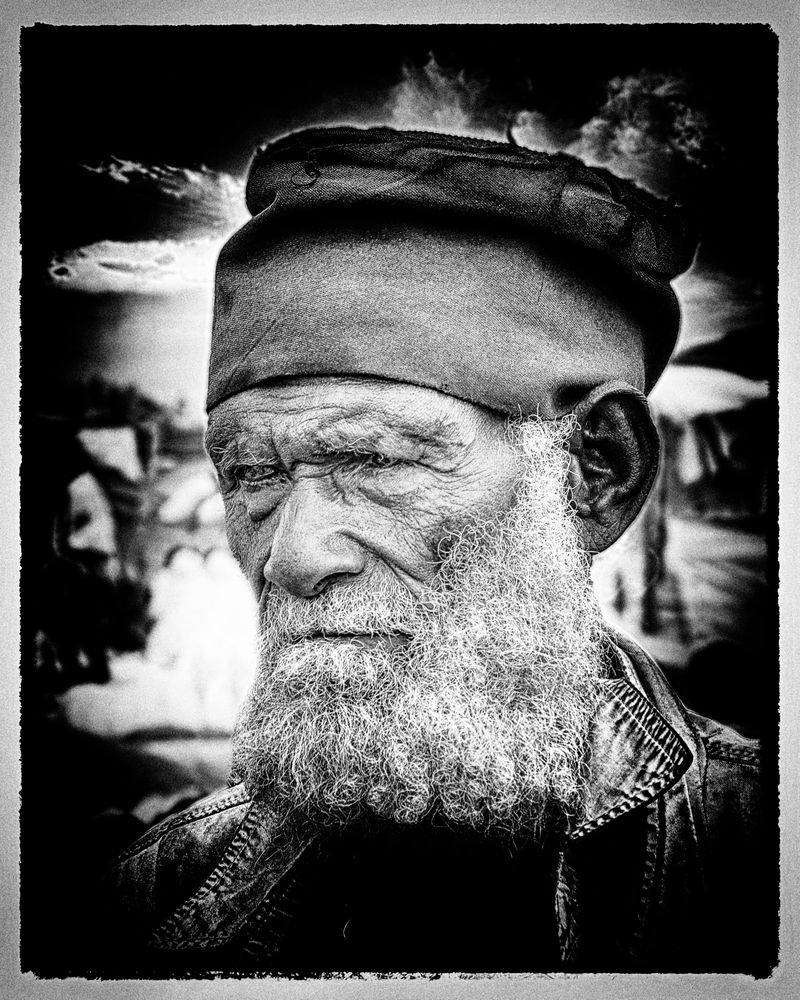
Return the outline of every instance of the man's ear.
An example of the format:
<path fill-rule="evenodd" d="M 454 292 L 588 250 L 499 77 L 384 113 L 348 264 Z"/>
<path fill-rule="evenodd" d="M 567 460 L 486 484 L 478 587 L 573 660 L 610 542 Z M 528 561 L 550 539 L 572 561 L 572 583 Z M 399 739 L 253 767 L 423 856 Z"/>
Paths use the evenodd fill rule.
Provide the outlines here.
<path fill-rule="evenodd" d="M 626 529 L 640 510 L 652 486 L 658 466 L 659 440 L 645 396 L 627 383 L 617 381 L 604 384 L 591 391 L 574 409 L 578 424 L 569 445 L 571 455 L 569 477 L 573 500 L 582 524 L 584 548 L 590 552 L 599 552 L 611 545 Z"/>

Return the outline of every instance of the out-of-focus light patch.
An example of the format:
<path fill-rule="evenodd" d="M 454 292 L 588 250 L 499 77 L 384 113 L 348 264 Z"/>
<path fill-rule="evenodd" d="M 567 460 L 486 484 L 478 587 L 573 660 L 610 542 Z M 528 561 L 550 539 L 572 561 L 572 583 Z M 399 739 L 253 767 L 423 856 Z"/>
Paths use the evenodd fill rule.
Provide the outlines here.
<path fill-rule="evenodd" d="M 67 489 L 69 505 L 69 530 L 67 536 L 67 547 L 72 554 L 83 553 L 102 554 L 111 559 L 117 556 L 116 523 L 110 502 L 95 476 L 88 471 L 71 481 Z"/>
<path fill-rule="evenodd" d="M 517 145 L 536 151 L 550 153 L 562 151 L 579 137 L 579 130 L 569 124 L 553 120 L 542 112 L 535 110 L 524 110 L 517 113 L 509 131 L 510 136 Z"/>
<path fill-rule="evenodd" d="M 101 467 L 117 469 L 129 482 L 139 482 L 145 473 L 138 455 L 135 433 L 132 427 L 113 427 L 111 428 L 83 428 L 77 433 L 78 440 L 91 458 Z"/>
<path fill-rule="evenodd" d="M 611 79 L 607 85 L 605 102 L 595 115 L 581 126 L 579 138 L 565 150 L 591 166 L 602 166 L 620 177 L 632 180 L 658 196 L 682 198 L 693 174 L 713 166 L 721 155 L 721 146 L 711 130 L 707 115 L 693 103 L 688 82 L 677 75 L 643 71 L 639 73 Z"/>
<path fill-rule="evenodd" d="M 110 657 L 111 681 L 104 685 L 82 684 L 69 689 L 59 700 L 69 722 L 77 728 L 112 738 L 148 731 L 206 734 L 231 733 L 238 708 L 254 675 L 257 656 L 257 611 L 254 596 L 229 552 L 220 548 L 204 556 L 188 548 L 175 553 L 169 563 L 151 579 L 151 611 L 156 620 L 144 652 Z"/>
<path fill-rule="evenodd" d="M 206 728 L 231 729 L 238 706 L 255 670 L 257 643 L 255 601 L 248 585 L 229 553 L 221 549 L 193 564 L 176 560 L 159 572 L 153 581 L 153 609 L 157 622 L 149 638 L 146 657 L 168 671 L 186 671 L 192 678 L 191 686 L 197 693 Z"/>
<path fill-rule="evenodd" d="M 204 526 L 218 525 L 224 523 L 224 503 L 221 495 L 217 492 L 212 495 L 201 502 L 196 509 L 195 516 L 198 524 Z"/>
<path fill-rule="evenodd" d="M 111 156 L 97 167 L 85 166 L 86 171 L 96 176 L 98 181 L 126 187 L 128 198 L 140 200 L 161 212 L 164 234 L 194 236 L 209 232 L 229 233 L 240 226 L 248 217 L 244 196 L 244 180 L 223 172 L 216 172 L 203 167 L 195 169 L 158 164 L 144 164 Z"/>
<path fill-rule="evenodd" d="M 487 84 L 469 77 L 464 71 L 453 71 L 440 66 L 434 55 L 430 54 L 425 66 L 419 67 L 408 64 L 403 66 L 401 80 L 390 92 L 386 105 L 390 124 L 397 128 L 422 131 L 433 131 L 456 135 L 503 139 L 504 125 L 498 121 L 497 126 L 479 120 L 479 109 L 485 97 Z"/>
<path fill-rule="evenodd" d="M 173 525 L 195 517 L 201 524 L 218 523 L 222 518 L 218 517 L 214 521 L 200 520 L 200 510 L 204 509 L 204 518 L 218 510 L 216 498 L 218 494 L 218 487 L 215 479 L 210 471 L 203 470 L 192 475 L 177 487 L 159 509 L 158 518 L 162 524 Z M 213 507 L 206 508 L 206 504 L 213 500 Z"/>
<path fill-rule="evenodd" d="M 161 240 L 130 242 L 104 241 L 58 255 L 51 260 L 48 270 L 52 284 L 65 289 L 91 293 L 113 293 L 170 295 L 180 291 L 212 286 L 216 260 L 223 241 L 222 237 L 187 241 Z"/>
<path fill-rule="evenodd" d="M 717 343 L 732 331 L 752 327 L 761 320 L 765 311 L 765 298 L 763 290 L 755 280 L 745 277 L 731 275 L 720 271 L 704 269 L 695 266 L 674 281 L 673 286 L 681 306 L 681 329 L 675 352 L 676 356 L 701 345 Z"/>
<path fill-rule="evenodd" d="M 173 294 L 124 293 L 96 295 L 55 292 L 63 303 L 63 326 L 55 322 L 39 331 L 41 370 L 47 378 L 65 383 L 86 381 L 96 376 L 121 386 L 132 385 L 155 402 L 172 409 L 180 408 L 183 426 L 201 427 L 203 423 L 207 380 L 208 348 L 213 312 L 213 285 L 180 289 Z M 58 321 L 58 301 L 53 306 L 54 319 Z"/>
<path fill-rule="evenodd" d="M 669 365 L 651 395 L 650 401 L 654 409 L 669 416 L 675 422 L 687 422 L 701 415 L 738 411 L 753 401 L 766 400 L 769 396 L 769 382 L 749 379 L 724 369 L 699 366 Z"/>

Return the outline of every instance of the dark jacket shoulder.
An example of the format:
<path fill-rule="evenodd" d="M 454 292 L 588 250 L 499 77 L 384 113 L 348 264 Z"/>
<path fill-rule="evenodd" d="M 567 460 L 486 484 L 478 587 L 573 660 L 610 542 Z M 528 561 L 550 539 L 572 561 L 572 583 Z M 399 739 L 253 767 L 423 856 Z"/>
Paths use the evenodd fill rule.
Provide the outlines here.
<path fill-rule="evenodd" d="M 774 815 L 765 799 L 766 789 L 762 767 L 762 753 L 760 741 L 742 736 L 734 730 L 713 720 L 689 713 L 704 752 L 702 775 L 706 837 L 710 844 L 726 846 L 722 853 L 740 857 L 741 861 L 749 854 L 764 856 L 764 840 L 774 826 Z"/>
<path fill-rule="evenodd" d="M 704 874 L 707 899 L 713 900 L 714 910 L 709 909 L 709 952 L 721 955 L 719 968 L 731 967 L 748 971 L 760 976 L 769 974 L 775 960 L 779 913 L 777 788 L 763 768 L 760 743 L 712 720 L 692 715 L 692 721 L 699 734 L 705 757 L 703 770 Z M 740 963 L 734 966 L 732 956 Z"/>
<path fill-rule="evenodd" d="M 754 865 L 769 856 L 765 849 L 765 840 L 775 817 L 766 806 L 761 741 L 746 737 L 724 724 L 684 709 L 696 741 L 696 753 L 702 799 L 703 839 L 708 848 L 707 873 L 712 882 L 715 870 L 737 858 L 741 860 L 750 857 Z"/>

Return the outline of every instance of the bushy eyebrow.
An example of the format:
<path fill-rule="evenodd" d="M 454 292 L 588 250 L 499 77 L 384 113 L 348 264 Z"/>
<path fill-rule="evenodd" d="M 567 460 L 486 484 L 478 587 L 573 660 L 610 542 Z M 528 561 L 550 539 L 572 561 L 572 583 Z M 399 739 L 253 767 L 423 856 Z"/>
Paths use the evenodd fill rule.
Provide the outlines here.
<path fill-rule="evenodd" d="M 230 478 L 237 467 L 243 465 L 250 465 L 269 464 L 275 461 L 276 455 L 273 447 L 253 433 L 240 432 L 237 436 L 230 437 L 225 441 L 209 440 L 209 436 L 206 437 L 206 450 L 215 466 L 218 473 L 223 479 Z"/>
<path fill-rule="evenodd" d="M 463 436 L 455 422 L 443 418 L 410 421 L 400 415 L 380 416 L 367 412 L 354 412 L 321 419 L 304 431 L 303 437 L 322 452 L 330 453 L 343 452 L 357 454 L 384 449 L 409 451 L 421 459 L 447 455 L 463 442 Z M 237 417 L 218 419 L 209 424 L 205 440 L 206 450 L 221 475 L 231 472 L 236 465 L 245 462 L 255 463 L 273 461 L 277 458 L 271 428 L 262 431 Z"/>
<path fill-rule="evenodd" d="M 235 438 L 241 429 L 239 422 L 217 418 L 209 423 L 205 431 L 204 442 L 205 450 L 209 457 L 216 465 L 230 448 L 235 445 Z"/>
<path fill-rule="evenodd" d="M 388 418 L 363 413 L 342 416 L 313 430 L 313 439 L 324 450 L 343 450 L 355 452 L 383 447 L 410 448 L 423 454 L 449 451 L 462 442 L 462 437 L 455 423 L 439 418 L 432 420 L 411 422 L 399 415 Z"/>

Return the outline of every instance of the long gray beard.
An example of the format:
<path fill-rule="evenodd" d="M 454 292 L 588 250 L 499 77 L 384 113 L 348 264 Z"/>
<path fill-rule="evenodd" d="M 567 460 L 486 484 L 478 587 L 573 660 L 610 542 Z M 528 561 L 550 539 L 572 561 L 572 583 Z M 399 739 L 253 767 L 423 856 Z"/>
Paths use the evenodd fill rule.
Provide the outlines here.
<path fill-rule="evenodd" d="M 270 589 L 261 600 L 262 643 L 259 671 L 234 733 L 234 775 L 284 817 L 323 826 L 348 823 L 367 813 L 409 824 L 435 812 L 454 825 L 541 837 L 546 831 L 563 830 L 581 811 L 584 754 L 604 667 L 603 622 L 590 584 L 588 559 L 581 550 L 576 519 L 565 494 L 569 422 L 513 422 L 508 431 L 524 454 L 526 471 L 518 485 L 516 503 L 501 516 L 451 536 L 435 583 L 422 599 L 415 597 L 394 578 L 333 588 L 310 602 Z M 329 633 L 403 634 L 405 643 L 337 641 L 318 637 Z"/>

